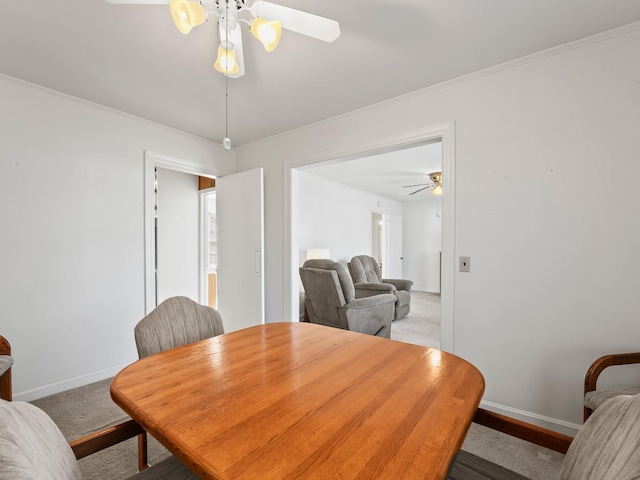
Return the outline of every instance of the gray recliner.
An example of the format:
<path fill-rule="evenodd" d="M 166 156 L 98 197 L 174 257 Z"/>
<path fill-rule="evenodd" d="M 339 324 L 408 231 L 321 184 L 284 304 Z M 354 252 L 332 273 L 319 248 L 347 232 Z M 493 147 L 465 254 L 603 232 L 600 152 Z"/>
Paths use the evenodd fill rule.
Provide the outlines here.
<path fill-rule="evenodd" d="M 355 289 L 356 293 L 356 298 L 362 298 L 382 294 L 393 294 L 396 298 L 394 320 L 404 317 L 409 313 L 411 300 L 411 287 L 413 284 L 412 280 L 382 278 L 381 271 L 377 261 L 372 257 L 365 255 L 360 255 L 352 258 L 348 266 Z"/>
<path fill-rule="evenodd" d="M 382 337 L 390 339 L 391 325 L 394 316 L 396 297 L 390 293 L 368 298 L 356 299 L 353 283 L 345 267 L 339 263 L 328 259 L 312 259 L 305 262 L 299 271 L 305 292 L 305 306 L 310 322 Z"/>
<path fill-rule="evenodd" d="M 141 358 L 173 348 L 216 336 L 224 333 L 222 318 L 216 309 L 202 305 L 186 297 L 177 296 L 166 299 L 138 323 L 134 329 L 135 340 L 139 356 Z"/>

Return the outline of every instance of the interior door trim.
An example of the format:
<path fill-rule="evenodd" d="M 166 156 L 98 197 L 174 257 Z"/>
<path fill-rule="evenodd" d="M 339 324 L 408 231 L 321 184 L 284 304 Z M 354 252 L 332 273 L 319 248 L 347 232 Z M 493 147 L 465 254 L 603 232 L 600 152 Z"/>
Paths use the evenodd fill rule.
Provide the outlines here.
<path fill-rule="evenodd" d="M 155 266 L 156 248 L 156 240 L 154 215 L 155 205 L 155 174 L 156 168 L 162 168 L 204 177 L 215 178 L 218 173 L 214 168 L 197 163 L 144 150 L 144 257 L 145 279 L 144 287 L 145 291 L 145 314 L 150 313 L 157 305 Z M 204 263 L 200 258 L 201 269 Z"/>

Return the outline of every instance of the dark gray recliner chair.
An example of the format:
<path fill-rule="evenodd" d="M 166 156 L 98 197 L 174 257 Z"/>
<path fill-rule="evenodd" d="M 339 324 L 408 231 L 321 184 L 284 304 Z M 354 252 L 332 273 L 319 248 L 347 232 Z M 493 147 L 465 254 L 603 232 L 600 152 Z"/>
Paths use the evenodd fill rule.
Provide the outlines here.
<path fill-rule="evenodd" d="M 300 275 L 305 291 L 305 306 L 310 322 L 382 337 L 390 339 L 391 325 L 394 315 L 396 297 L 390 294 L 367 298 L 356 299 L 353 283 L 345 267 L 337 262 L 327 259 L 312 259 L 306 261 L 299 270 Z"/>
<path fill-rule="evenodd" d="M 372 257 L 366 255 L 354 256 L 348 266 L 354 285 L 356 293 L 356 298 L 363 298 L 381 294 L 394 294 L 396 298 L 394 320 L 404 317 L 409 313 L 410 309 L 412 280 L 388 279 L 382 278 L 381 271 L 377 261 Z"/>

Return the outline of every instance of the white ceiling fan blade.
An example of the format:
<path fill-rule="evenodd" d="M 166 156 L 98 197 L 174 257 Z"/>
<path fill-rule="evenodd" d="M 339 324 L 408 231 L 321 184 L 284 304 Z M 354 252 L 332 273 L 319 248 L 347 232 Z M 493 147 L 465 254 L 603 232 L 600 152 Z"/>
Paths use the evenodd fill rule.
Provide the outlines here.
<path fill-rule="evenodd" d="M 104 0 L 108 3 L 113 4 L 148 4 L 152 5 L 154 4 L 161 5 L 159 4 L 165 5 L 169 5 L 169 0 Z"/>
<path fill-rule="evenodd" d="M 237 73 L 228 75 L 229 78 L 237 78 L 243 76 L 245 73 L 243 51 L 242 36 L 240 26 L 239 22 L 234 30 L 228 30 L 228 39 L 227 36 L 227 32 L 220 23 L 219 27 L 220 41 L 229 40 L 234 46 L 236 61 L 239 67 L 239 71 Z"/>
<path fill-rule="evenodd" d="M 263 18 L 267 20 L 278 20 L 283 28 L 315 38 L 327 42 L 332 42 L 340 36 L 340 28 L 338 22 L 322 17 L 290 8 L 274 4 L 264 1 L 255 1 L 250 8 L 254 16 Z"/>

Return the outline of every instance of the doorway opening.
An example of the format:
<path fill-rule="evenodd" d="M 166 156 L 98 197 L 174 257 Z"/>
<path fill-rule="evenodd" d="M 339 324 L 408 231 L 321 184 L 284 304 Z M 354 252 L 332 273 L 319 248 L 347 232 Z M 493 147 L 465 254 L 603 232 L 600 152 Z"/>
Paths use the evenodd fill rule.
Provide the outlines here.
<path fill-rule="evenodd" d="M 217 308 L 217 267 L 218 259 L 217 236 L 216 199 L 216 192 L 215 187 L 200 191 L 200 211 L 202 215 L 201 222 L 203 235 L 200 235 L 201 243 L 201 258 L 204 264 L 203 276 L 201 280 L 202 287 L 201 292 L 201 297 L 205 304 L 213 308 Z"/>
<path fill-rule="evenodd" d="M 156 180 L 157 170 L 161 169 L 169 173 L 176 172 L 201 177 L 216 178 L 216 172 L 209 167 L 163 155 L 145 151 L 144 162 L 144 201 L 145 223 L 145 314 L 150 313 L 158 304 L 158 280 L 157 275 L 162 274 L 156 271 L 158 253 L 156 212 L 157 192 L 158 186 Z M 200 260 L 200 271 L 199 279 L 204 277 L 204 263 Z M 204 298 L 201 293 L 198 302 L 204 303 Z M 202 292 L 202 282 L 200 282 L 200 292 Z M 193 180 L 197 186 L 197 177 Z M 197 189 L 195 194 L 197 199 Z"/>
<path fill-rule="evenodd" d="M 377 139 L 333 151 L 319 153 L 315 155 L 289 159 L 284 162 L 285 216 L 289 218 L 289 223 L 285 225 L 285 267 L 289 273 L 284 279 L 285 285 L 285 302 L 288 307 L 285 311 L 290 322 L 299 319 L 300 302 L 298 268 L 302 256 L 298 236 L 298 225 L 299 211 L 298 198 L 299 194 L 298 171 L 304 167 L 329 162 L 341 162 L 378 154 L 383 152 L 406 149 L 429 142 L 440 141 L 442 145 L 442 176 L 443 187 L 441 220 L 442 224 L 441 236 L 442 240 L 442 284 L 440 290 L 442 302 L 441 337 L 441 349 L 454 352 L 454 283 L 455 261 L 454 243 L 455 213 L 454 122 L 447 123 Z M 438 252 L 438 264 L 440 264 L 440 252 Z"/>

